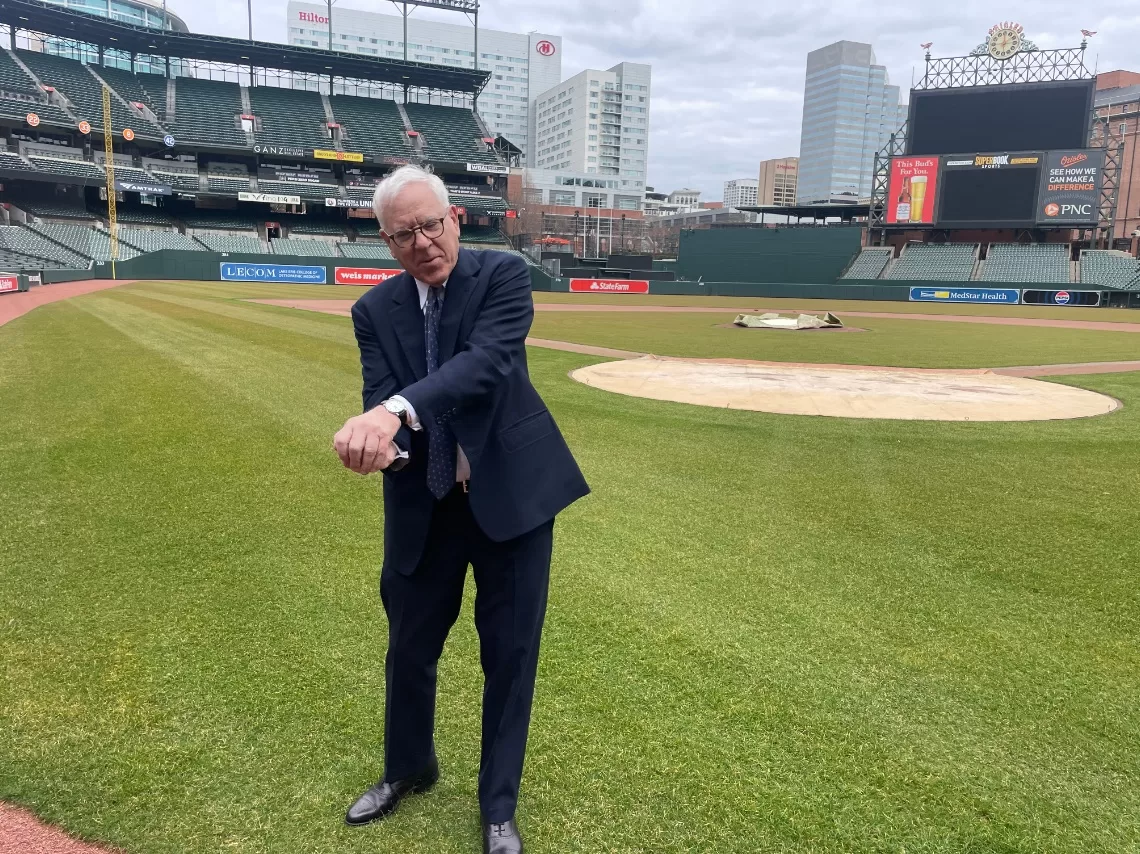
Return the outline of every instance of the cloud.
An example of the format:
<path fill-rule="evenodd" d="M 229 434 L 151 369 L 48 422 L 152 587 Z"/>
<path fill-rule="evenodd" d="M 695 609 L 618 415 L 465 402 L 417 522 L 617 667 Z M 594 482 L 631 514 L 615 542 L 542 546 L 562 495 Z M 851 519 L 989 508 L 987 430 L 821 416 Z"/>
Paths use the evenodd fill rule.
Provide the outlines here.
<path fill-rule="evenodd" d="M 649 145 L 649 182 L 661 189 L 689 186 L 701 189 L 706 199 L 721 199 L 723 181 L 757 175 L 761 159 L 798 154 L 806 53 L 841 39 L 870 43 L 893 81 L 906 92 L 924 66 L 921 42 L 934 41 L 933 56 L 963 56 L 983 41 L 990 26 L 1002 20 L 1017 20 L 1041 49 L 1078 45 L 1082 28 L 1098 31 L 1086 58 L 1101 69 L 1140 69 L 1134 46 L 1140 38 L 1140 12 L 1103 0 L 1074 4 L 1067 0 L 1036 0 L 1032 4 L 970 0 L 947 3 L 930 0 L 802 0 L 793 4 L 742 0 L 482 0 L 480 27 L 518 32 L 539 31 L 563 36 L 563 73 L 566 78 L 585 68 L 606 68 L 625 60 L 654 66 Z M 247 31 L 246 4 L 223 0 L 168 0 L 194 31 L 245 38 Z M 254 34 L 257 39 L 286 40 L 286 0 L 254 0 Z M 339 0 L 337 6 L 394 12 L 396 7 L 370 0 Z M 462 15 L 419 8 L 416 17 L 462 22 Z"/>

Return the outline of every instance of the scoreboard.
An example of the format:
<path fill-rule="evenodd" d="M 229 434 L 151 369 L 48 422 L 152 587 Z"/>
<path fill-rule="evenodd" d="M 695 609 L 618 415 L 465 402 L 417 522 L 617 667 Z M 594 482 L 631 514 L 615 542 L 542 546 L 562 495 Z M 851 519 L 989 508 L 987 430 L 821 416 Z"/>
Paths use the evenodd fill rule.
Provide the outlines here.
<path fill-rule="evenodd" d="M 1105 158 L 1104 149 L 1078 149 L 1043 151 L 995 151 L 934 156 L 891 157 L 885 224 L 892 228 L 930 228 L 1091 227 L 1098 224 Z"/>

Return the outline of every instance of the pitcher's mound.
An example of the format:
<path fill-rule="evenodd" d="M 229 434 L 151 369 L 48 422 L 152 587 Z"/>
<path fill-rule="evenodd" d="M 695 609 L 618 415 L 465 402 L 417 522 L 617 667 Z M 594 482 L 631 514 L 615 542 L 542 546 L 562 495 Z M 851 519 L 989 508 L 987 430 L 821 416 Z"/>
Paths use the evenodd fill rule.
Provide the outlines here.
<path fill-rule="evenodd" d="M 985 370 L 969 371 L 780 364 L 647 357 L 595 365 L 574 371 L 571 376 L 581 383 L 618 393 L 660 400 L 773 413 L 860 418 L 961 421 L 1031 421 L 1088 417 L 1110 413 L 1121 406 L 1115 399 L 1094 392 L 1036 380 L 999 375 Z"/>

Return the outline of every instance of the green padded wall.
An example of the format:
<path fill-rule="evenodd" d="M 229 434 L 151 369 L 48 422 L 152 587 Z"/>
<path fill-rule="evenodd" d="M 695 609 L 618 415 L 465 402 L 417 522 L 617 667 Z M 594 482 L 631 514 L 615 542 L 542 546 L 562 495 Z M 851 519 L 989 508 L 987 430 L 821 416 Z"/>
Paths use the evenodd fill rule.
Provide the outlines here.
<path fill-rule="evenodd" d="M 683 279 L 726 282 L 834 284 L 861 247 L 862 226 L 803 228 L 731 228 L 681 231 L 676 274 Z"/>

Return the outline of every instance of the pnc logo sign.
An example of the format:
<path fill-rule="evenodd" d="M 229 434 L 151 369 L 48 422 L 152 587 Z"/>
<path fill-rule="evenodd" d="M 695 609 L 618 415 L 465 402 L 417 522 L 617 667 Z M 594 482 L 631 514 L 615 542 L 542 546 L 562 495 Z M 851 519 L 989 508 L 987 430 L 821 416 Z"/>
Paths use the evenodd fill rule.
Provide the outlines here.
<path fill-rule="evenodd" d="M 1045 206 L 1044 212 L 1047 216 L 1052 217 L 1058 216 L 1060 212 L 1060 206 L 1055 203 L 1050 203 Z"/>
<path fill-rule="evenodd" d="M 545 57 L 553 56 L 556 52 L 556 47 L 550 40 L 541 40 L 536 45 L 536 52 Z"/>
<path fill-rule="evenodd" d="M 329 22 L 327 16 L 312 12 L 301 11 L 297 14 L 299 15 L 299 20 L 313 23 L 326 24 Z"/>

